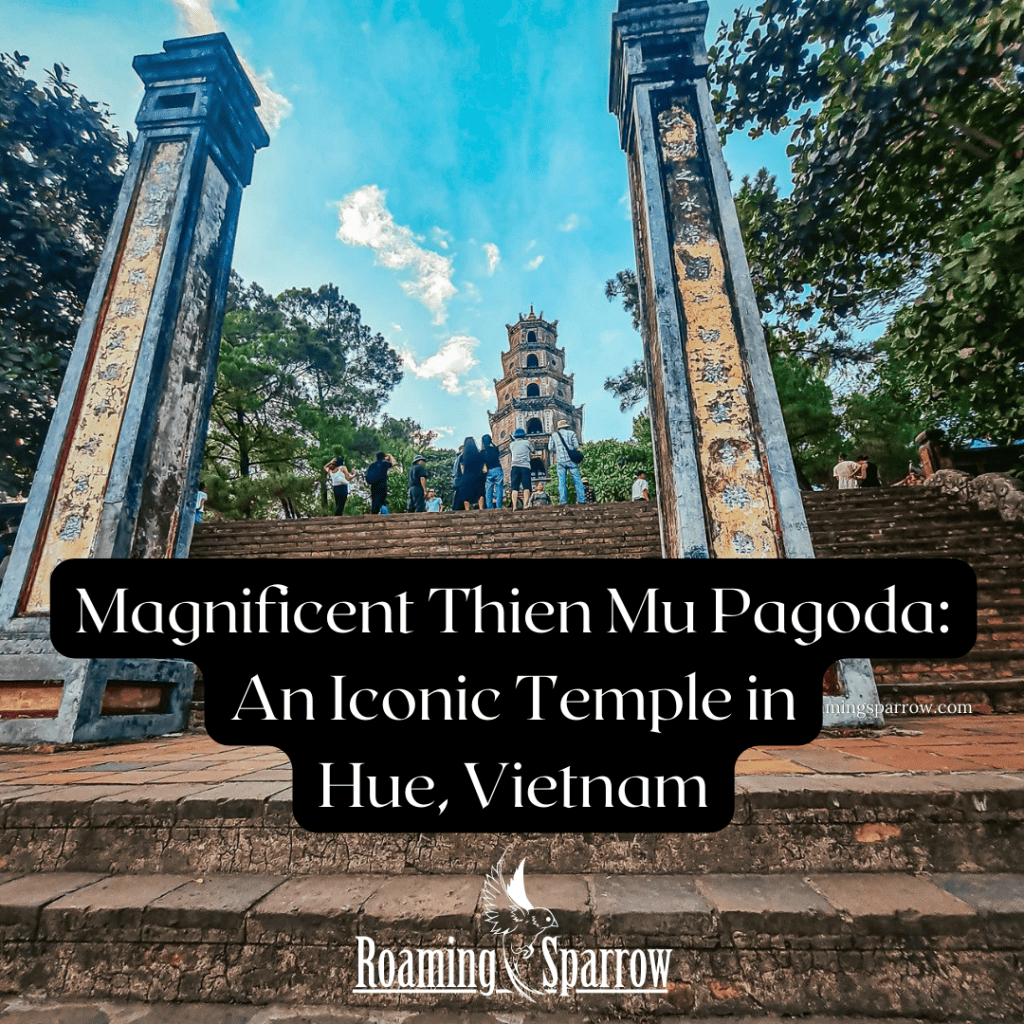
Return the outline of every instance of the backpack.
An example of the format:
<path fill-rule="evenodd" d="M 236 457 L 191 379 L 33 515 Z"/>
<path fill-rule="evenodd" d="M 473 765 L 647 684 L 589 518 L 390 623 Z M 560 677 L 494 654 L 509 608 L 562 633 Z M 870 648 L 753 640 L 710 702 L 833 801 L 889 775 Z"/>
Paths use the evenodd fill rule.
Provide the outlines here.
<path fill-rule="evenodd" d="M 387 471 L 383 462 L 377 461 L 368 468 L 365 473 L 366 482 L 371 485 L 378 484 L 385 480 Z"/>
<path fill-rule="evenodd" d="M 569 447 L 561 430 L 558 430 L 557 432 L 563 443 L 570 459 L 573 463 L 578 464 L 582 463 L 584 457 L 582 453 L 579 449 Z"/>

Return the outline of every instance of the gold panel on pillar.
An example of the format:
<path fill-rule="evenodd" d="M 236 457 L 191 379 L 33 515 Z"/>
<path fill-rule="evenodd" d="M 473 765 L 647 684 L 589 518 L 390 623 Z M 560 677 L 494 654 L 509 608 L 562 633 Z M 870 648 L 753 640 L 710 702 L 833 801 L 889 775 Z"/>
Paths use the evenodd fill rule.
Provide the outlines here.
<path fill-rule="evenodd" d="M 21 610 L 23 614 L 46 614 L 49 610 L 49 579 L 53 569 L 65 559 L 89 557 L 93 551 L 113 459 L 125 413 L 181 177 L 187 146 L 184 141 L 165 141 L 152 145 L 116 259 L 116 266 L 89 353 L 89 360 L 51 495 L 47 514 L 37 536 L 33 570 L 27 582 Z"/>

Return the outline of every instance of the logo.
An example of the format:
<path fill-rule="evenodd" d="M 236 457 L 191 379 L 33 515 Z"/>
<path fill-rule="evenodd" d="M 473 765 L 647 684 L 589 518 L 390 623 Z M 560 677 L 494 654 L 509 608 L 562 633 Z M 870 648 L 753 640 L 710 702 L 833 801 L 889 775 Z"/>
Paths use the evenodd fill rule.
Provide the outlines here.
<path fill-rule="evenodd" d="M 530 993 L 539 994 L 538 990 L 527 984 L 523 979 L 520 965 L 528 962 L 534 957 L 537 941 L 541 934 L 557 927 L 557 921 L 549 908 L 535 908 L 525 893 L 524 875 L 525 857 L 515 871 L 511 884 L 506 884 L 503 874 L 504 853 L 486 878 L 483 890 L 484 921 L 491 926 L 491 933 L 500 937 L 502 962 L 506 975 L 514 989 L 530 1001 L 534 1001 Z"/>
<path fill-rule="evenodd" d="M 538 997 L 563 998 L 592 994 L 667 995 L 671 948 L 597 948 L 559 939 L 557 918 L 549 908 L 535 906 L 526 893 L 524 857 L 509 880 L 505 879 L 503 855 L 485 878 L 480 904 L 485 934 L 495 938 L 495 947 L 457 948 L 453 936 L 445 948 L 404 947 L 379 949 L 371 937 L 356 935 L 356 983 L 352 993 L 456 995 L 476 996 L 515 995 L 534 1003 Z"/>

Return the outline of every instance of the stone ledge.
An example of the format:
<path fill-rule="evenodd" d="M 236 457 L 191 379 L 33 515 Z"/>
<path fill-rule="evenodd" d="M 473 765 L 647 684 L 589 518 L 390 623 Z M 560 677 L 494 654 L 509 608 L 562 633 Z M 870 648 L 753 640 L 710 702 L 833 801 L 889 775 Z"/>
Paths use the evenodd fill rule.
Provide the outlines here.
<path fill-rule="evenodd" d="M 238 791 L 233 784 L 158 784 L 145 787 L 62 787 L 57 804 L 48 803 L 42 790 L 0 790 L 0 871 L 30 873 L 43 870 L 159 873 L 197 876 L 227 872 L 295 877 L 349 874 L 427 876 L 485 875 L 505 849 L 509 863 L 526 857 L 533 875 L 667 875 L 705 872 L 781 874 L 878 871 L 1024 871 L 1024 773 L 966 772 L 957 774 L 745 776 L 738 779 L 734 822 L 720 833 L 512 834 L 309 833 L 293 823 L 287 787 L 266 795 L 278 782 Z M 217 808 L 231 809 L 232 817 L 219 817 Z"/>
<path fill-rule="evenodd" d="M 945 948 L 1021 948 L 1024 938 L 1024 873 L 917 875 L 889 872 L 798 875 L 529 875 L 527 891 L 536 906 L 551 910 L 559 924 L 553 933 L 589 943 L 601 935 L 620 945 L 628 938 L 683 948 L 761 948 L 763 936 L 783 936 L 786 949 L 813 935 L 816 948 L 886 948 L 942 935 Z M 425 946 L 455 938 L 461 943 L 494 944 L 484 916 L 482 876 L 323 876 L 299 878 L 246 874 L 214 874 L 196 878 L 167 874 L 106 875 L 56 872 L 0 878 L 0 936 L 6 941 L 237 944 L 295 943 L 353 945 L 355 934 Z"/>
<path fill-rule="evenodd" d="M 623 990 L 597 995 L 539 995 L 528 1023 L 545 1021 L 542 1011 L 637 1017 L 690 1010 L 718 1016 L 836 1013 L 848 1024 L 858 1012 L 876 1018 L 911 1014 L 929 1019 L 1014 1020 L 1024 999 L 1020 954 L 1024 937 L 1024 874 L 918 876 L 888 873 L 872 875 L 756 876 L 528 876 L 525 888 L 532 899 L 548 901 L 554 914 L 584 914 L 587 928 L 572 932 L 559 917 L 554 956 L 585 956 L 589 949 L 616 962 L 616 950 L 666 949 L 669 968 L 664 992 L 644 996 Z M 484 995 L 353 991 L 357 983 L 357 936 L 366 935 L 381 949 L 447 949 L 494 950 L 497 939 L 481 916 L 481 878 L 356 876 L 291 879 L 244 876 L 89 876 L 58 873 L 0 880 L 0 993 L 80 999 L 233 1004 L 231 1021 L 247 1020 L 239 1003 L 331 1006 L 327 1020 L 350 1020 L 350 1008 L 373 1005 L 377 1022 L 390 1010 L 401 1013 L 388 1024 L 399 1024 L 409 1012 L 480 1009 L 492 1012 L 478 1024 L 510 1023 L 506 1013 L 524 1007 L 514 992 Z M 228 1020 L 212 1005 L 192 1019 Z M 138 1020 L 153 1014 L 136 1004 Z"/>

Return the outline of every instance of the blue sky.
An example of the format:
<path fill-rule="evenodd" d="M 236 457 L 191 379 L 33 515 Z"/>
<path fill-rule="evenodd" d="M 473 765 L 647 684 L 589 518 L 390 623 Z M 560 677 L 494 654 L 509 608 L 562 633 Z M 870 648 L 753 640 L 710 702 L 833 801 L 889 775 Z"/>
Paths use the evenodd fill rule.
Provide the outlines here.
<path fill-rule="evenodd" d="M 508 324 L 531 307 L 559 323 L 559 340 L 575 378 L 577 403 L 585 403 L 585 439 L 630 436 L 631 419 L 602 388 L 603 381 L 640 355 L 640 342 L 622 308 L 603 297 L 605 280 L 634 263 L 625 166 L 614 117 L 607 111 L 610 23 L 616 0 L 275 0 L 5 0 L 0 49 L 29 54 L 34 78 L 59 60 L 88 98 L 107 103 L 119 128 L 131 131 L 142 88 L 130 65 L 134 54 L 159 52 L 166 38 L 224 30 L 266 98 L 260 113 L 271 132 L 271 146 L 257 155 L 253 181 L 243 197 L 234 268 L 271 292 L 332 282 L 361 308 L 364 321 L 402 352 L 407 370 L 386 411 L 441 431 L 438 447 L 486 432 Z M 764 164 L 783 170 L 780 141 L 733 139 L 725 154 L 735 181 Z M 708 36 L 732 12 L 733 0 L 712 0 Z"/>

